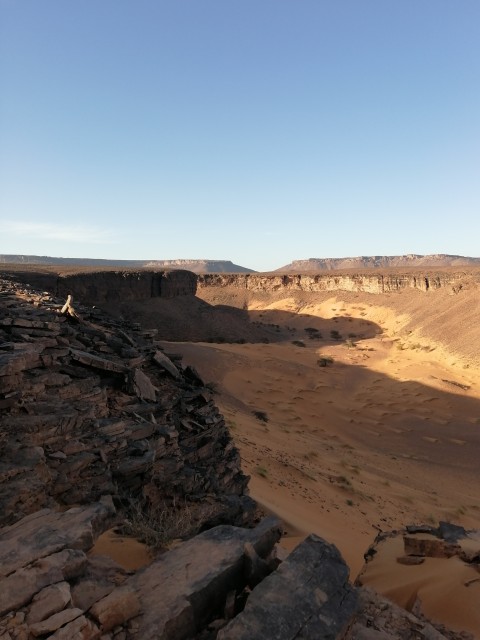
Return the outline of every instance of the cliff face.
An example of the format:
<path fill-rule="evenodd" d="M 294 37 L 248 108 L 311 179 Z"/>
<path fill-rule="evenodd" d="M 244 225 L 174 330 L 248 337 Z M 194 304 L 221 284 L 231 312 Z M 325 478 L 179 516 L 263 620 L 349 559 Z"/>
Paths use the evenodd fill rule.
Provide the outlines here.
<path fill-rule="evenodd" d="M 270 292 L 286 290 L 314 292 L 319 291 L 335 291 L 335 290 L 364 292 L 377 294 L 398 291 L 409 288 L 425 291 L 458 286 L 460 281 L 465 277 L 465 272 L 397 273 L 384 274 L 377 272 L 373 273 L 346 274 L 286 275 L 234 274 L 206 274 L 198 276 L 198 288 L 211 287 L 233 287 L 255 291 Z M 478 272 L 475 278 L 480 279 Z"/>
<path fill-rule="evenodd" d="M 171 298 L 187 295 L 196 295 L 196 274 L 186 270 L 156 271 L 141 270 L 137 271 L 87 271 L 72 273 L 60 273 L 56 271 L 28 270 L 23 271 L 13 270 L 11 276 L 8 269 L 4 272 L 14 279 L 47 290 L 55 295 L 63 298 L 70 294 L 87 304 L 100 304 L 108 302 L 123 302 L 145 300 L 152 298 Z"/>
<path fill-rule="evenodd" d="M 87 303 L 96 303 L 141 300 L 158 297 L 165 298 L 172 298 L 184 295 L 196 295 L 196 277 L 193 273 L 183 270 L 161 272 L 151 271 L 142 271 L 100 272 L 89 274 L 82 274 L 63 276 L 58 279 L 56 287 L 56 295 L 62 297 L 72 293 Z"/>

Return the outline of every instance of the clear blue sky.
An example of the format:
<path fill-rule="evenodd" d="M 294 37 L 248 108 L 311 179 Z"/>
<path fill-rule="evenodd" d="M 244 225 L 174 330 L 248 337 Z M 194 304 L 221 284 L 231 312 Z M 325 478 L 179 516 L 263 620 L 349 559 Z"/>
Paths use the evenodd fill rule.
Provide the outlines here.
<path fill-rule="evenodd" d="M 480 0 L 0 0 L 0 253 L 135 259 L 205 258 L 226 259 L 257 270 L 275 269 L 295 259 L 406 253 L 450 253 L 479 256 L 480 227 Z"/>

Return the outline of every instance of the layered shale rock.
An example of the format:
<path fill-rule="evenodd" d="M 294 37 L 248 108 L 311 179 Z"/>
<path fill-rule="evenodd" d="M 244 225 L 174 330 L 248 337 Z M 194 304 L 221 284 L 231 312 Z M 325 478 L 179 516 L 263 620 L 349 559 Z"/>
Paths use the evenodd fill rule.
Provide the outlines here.
<path fill-rule="evenodd" d="M 311 535 L 290 554 L 277 570 L 267 577 L 253 591 L 248 600 L 244 611 L 240 614 L 218 634 L 219 640 L 262 640 L 269 637 L 278 640 L 293 640 L 300 637 L 305 640 L 341 637 L 349 626 L 352 615 L 356 609 L 357 595 L 348 582 L 348 569 L 337 549 L 317 536 Z"/>
<path fill-rule="evenodd" d="M 208 496 L 212 503 L 224 505 L 217 512 L 212 506 L 211 513 L 229 512 L 225 519 L 241 517 L 249 498 L 243 497 L 247 481 L 240 468 L 240 458 L 209 391 L 194 370 L 184 365 L 177 356 L 164 354 L 155 342 L 156 332 L 143 330 L 106 317 L 96 309 L 76 307 L 82 321 L 60 314 L 61 303 L 48 295 L 2 280 L 0 284 L 0 445 L 0 525 L 10 524 L 38 509 L 60 505 L 88 504 L 107 494 L 136 496 L 153 506 L 164 501 L 186 499 L 200 501 Z"/>

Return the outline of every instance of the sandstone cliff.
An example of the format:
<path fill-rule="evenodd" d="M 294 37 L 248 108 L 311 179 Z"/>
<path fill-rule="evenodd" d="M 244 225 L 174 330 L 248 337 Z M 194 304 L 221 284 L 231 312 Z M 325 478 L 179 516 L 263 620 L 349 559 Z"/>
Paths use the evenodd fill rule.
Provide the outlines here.
<path fill-rule="evenodd" d="M 274 275 L 252 274 L 204 274 L 198 276 L 198 287 L 231 287 L 262 292 L 295 291 L 315 292 L 326 291 L 352 291 L 372 293 L 382 293 L 395 292 L 410 288 L 426 291 L 449 287 L 460 286 L 463 280 L 473 278 L 476 282 L 480 282 L 480 270 L 464 270 L 442 271 L 433 269 L 420 272 L 402 272 L 398 270 L 385 273 L 378 272 L 319 274 L 298 274 Z"/>

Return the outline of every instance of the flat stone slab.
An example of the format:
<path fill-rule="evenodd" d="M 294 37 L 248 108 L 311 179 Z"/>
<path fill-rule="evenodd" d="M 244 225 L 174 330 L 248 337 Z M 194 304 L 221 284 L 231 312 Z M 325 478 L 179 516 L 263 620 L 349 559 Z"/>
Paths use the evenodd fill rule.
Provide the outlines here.
<path fill-rule="evenodd" d="M 153 361 L 159 366 L 169 373 L 172 377 L 176 379 L 180 378 L 180 372 L 170 359 L 170 358 L 160 351 L 156 351 L 153 357 Z"/>
<path fill-rule="evenodd" d="M 119 373 L 125 373 L 129 370 L 125 365 L 120 362 L 118 362 L 97 356 L 87 352 L 71 348 L 70 347 L 70 352 L 72 359 L 84 365 L 101 370 Z"/>
<path fill-rule="evenodd" d="M 49 509 L 44 509 L 25 517 L 13 525 L 3 528 L 0 533 L 0 579 L 6 576 L 38 559 L 60 551 L 67 548 L 86 551 L 92 547 L 97 536 L 106 529 L 111 518 L 115 513 L 115 509 L 110 499 L 105 498 L 100 502 L 85 506 L 72 508 L 64 512 L 56 512 Z"/>
<path fill-rule="evenodd" d="M 194 636 L 209 619 L 212 613 L 222 609 L 228 592 L 245 582 L 244 574 L 245 564 L 244 546 L 247 542 L 252 544 L 259 556 L 266 557 L 280 538 L 282 529 L 280 520 L 274 517 L 265 519 L 254 529 L 244 529 L 226 525 L 222 525 L 209 530 L 182 544 L 127 581 L 129 586 L 134 588 L 140 600 L 143 614 L 137 618 L 139 626 L 136 637 L 146 640 L 182 640 Z"/>
<path fill-rule="evenodd" d="M 277 640 L 292 640 L 301 638 L 303 640 L 333 640 L 346 631 L 356 607 L 357 597 L 355 590 L 348 582 L 349 570 L 336 547 L 315 535 L 311 535 L 295 549 L 280 566 L 277 570 L 263 580 L 250 594 L 245 609 L 223 629 L 218 633 L 217 640 L 263 640 L 270 638 Z"/>
<path fill-rule="evenodd" d="M 29 602 L 35 594 L 52 584 L 69 580 L 78 577 L 84 573 L 87 563 L 87 557 L 83 551 L 70 549 L 66 549 L 58 553 L 55 553 L 39 559 L 28 566 L 20 569 L 0 580 L 0 616 L 10 611 L 14 611 Z"/>

